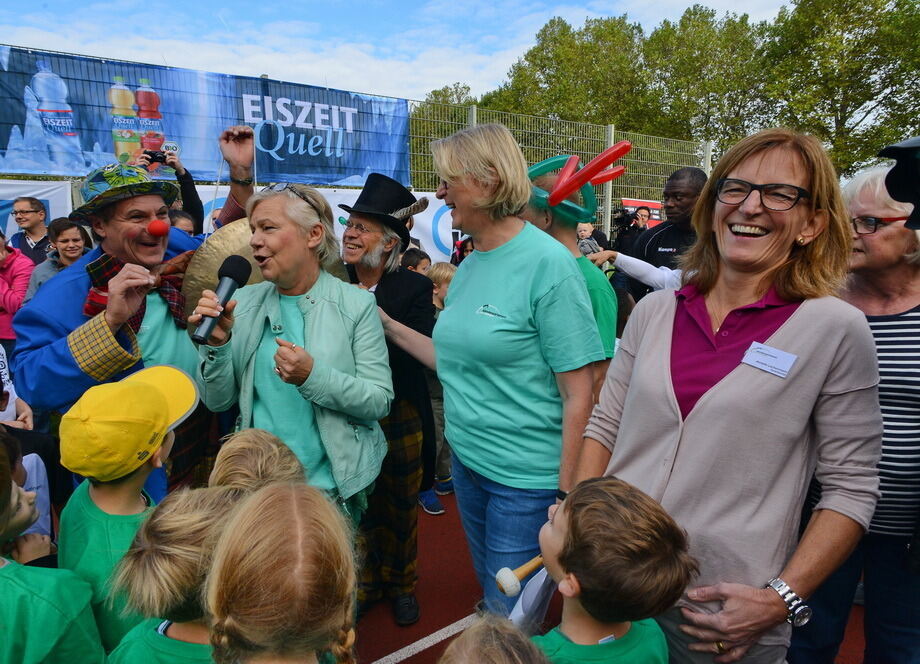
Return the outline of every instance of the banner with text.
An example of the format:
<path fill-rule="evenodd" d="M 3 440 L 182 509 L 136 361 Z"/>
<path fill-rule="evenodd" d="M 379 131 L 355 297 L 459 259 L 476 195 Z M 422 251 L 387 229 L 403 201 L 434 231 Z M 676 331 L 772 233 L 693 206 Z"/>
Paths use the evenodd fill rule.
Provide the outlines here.
<path fill-rule="evenodd" d="M 62 54 L 0 45 L 0 169 L 1 173 L 83 176 L 90 170 L 117 160 L 130 162 L 141 150 L 173 150 L 196 179 L 217 180 L 221 161 L 217 140 L 221 131 L 231 125 L 249 124 L 256 132 L 257 171 L 259 182 L 282 181 L 345 186 L 361 186 L 370 172 L 380 172 L 410 186 L 408 147 L 408 102 L 404 100 L 270 80 Z M 157 164 L 153 174 L 172 178 L 173 170 Z M 220 177 L 226 182 L 226 167 Z"/>

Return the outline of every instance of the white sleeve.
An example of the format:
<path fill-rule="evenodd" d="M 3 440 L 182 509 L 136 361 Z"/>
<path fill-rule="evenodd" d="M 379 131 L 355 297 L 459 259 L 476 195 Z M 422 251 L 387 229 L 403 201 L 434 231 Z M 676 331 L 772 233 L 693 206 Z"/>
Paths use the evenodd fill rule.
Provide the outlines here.
<path fill-rule="evenodd" d="M 8 363 L 4 349 L 0 346 L 0 383 L 2 383 L 2 389 L 9 393 L 9 397 L 6 409 L 0 412 L 0 421 L 10 421 L 16 419 L 16 404 L 17 394 L 9 372 Z"/>
<path fill-rule="evenodd" d="M 629 276 L 656 290 L 671 288 L 677 289 L 681 287 L 682 271 L 661 266 L 657 268 L 650 264 L 637 258 L 625 255 L 618 252 L 614 264 L 617 268 L 621 269 Z"/>

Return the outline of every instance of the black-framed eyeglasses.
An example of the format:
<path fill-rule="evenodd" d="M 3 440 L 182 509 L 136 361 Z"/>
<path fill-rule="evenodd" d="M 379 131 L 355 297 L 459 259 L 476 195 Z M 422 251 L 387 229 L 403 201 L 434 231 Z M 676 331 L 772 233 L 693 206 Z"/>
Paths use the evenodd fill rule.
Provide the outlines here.
<path fill-rule="evenodd" d="M 862 235 L 872 234 L 876 232 L 880 226 L 899 221 L 906 221 L 908 217 L 893 217 L 886 218 L 869 216 L 851 217 L 851 222 L 854 230 L 857 234 Z"/>
<path fill-rule="evenodd" d="M 807 190 L 793 185 L 774 183 L 758 185 L 740 179 L 730 178 L 724 178 L 717 181 L 716 194 L 719 201 L 728 205 L 739 205 L 745 201 L 752 191 L 760 192 L 761 200 L 764 207 L 774 211 L 785 211 L 791 209 L 803 198 L 811 198 L 811 194 Z"/>
<path fill-rule="evenodd" d="M 26 214 L 41 212 L 37 209 L 30 209 L 28 210 L 13 210 L 10 212 L 10 216 L 13 217 Z"/>

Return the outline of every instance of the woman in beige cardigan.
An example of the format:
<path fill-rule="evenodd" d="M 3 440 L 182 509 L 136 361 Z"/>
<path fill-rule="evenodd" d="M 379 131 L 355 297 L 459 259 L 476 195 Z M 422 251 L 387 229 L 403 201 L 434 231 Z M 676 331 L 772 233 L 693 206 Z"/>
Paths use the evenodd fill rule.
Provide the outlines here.
<path fill-rule="evenodd" d="M 689 533 L 692 554 L 700 562 L 700 575 L 678 606 L 657 619 L 668 637 L 672 662 L 784 662 L 791 626 L 808 622 L 807 598 L 846 557 L 868 526 L 878 494 L 877 462 L 882 428 L 877 395 L 878 376 L 872 335 L 861 312 L 832 296 L 844 279 L 851 244 L 848 219 L 832 164 L 816 139 L 777 128 L 743 139 L 720 160 L 694 209 L 693 222 L 699 239 L 684 258 L 685 287 L 647 296 L 632 314 L 587 430 L 577 476 L 617 475 L 658 499 Z M 824 495 L 799 542 L 799 511 L 812 473 L 824 486 Z"/>

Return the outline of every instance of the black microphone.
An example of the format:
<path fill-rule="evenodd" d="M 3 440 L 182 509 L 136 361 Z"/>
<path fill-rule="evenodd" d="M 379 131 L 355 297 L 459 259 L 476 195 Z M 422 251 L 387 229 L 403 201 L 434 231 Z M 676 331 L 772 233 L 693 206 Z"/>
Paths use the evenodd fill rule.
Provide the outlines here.
<path fill-rule="evenodd" d="M 238 288 L 246 284 L 250 276 L 252 269 L 250 262 L 242 256 L 236 255 L 230 255 L 223 262 L 218 272 L 219 283 L 216 289 L 216 293 L 220 306 L 224 307 Z M 196 331 L 192 336 L 192 340 L 199 344 L 206 344 L 218 321 L 217 317 L 204 316 Z"/>

